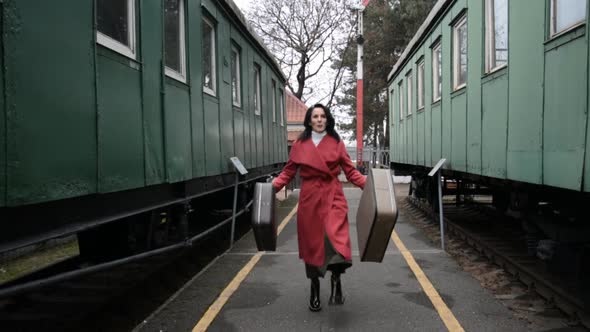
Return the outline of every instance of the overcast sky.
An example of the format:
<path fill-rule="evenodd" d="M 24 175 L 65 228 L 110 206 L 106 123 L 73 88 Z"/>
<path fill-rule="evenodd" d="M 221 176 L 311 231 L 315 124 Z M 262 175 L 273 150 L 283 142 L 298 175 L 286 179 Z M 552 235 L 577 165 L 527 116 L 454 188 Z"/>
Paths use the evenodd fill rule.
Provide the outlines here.
<path fill-rule="evenodd" d="M 250 6 L 254 3 L 255 0 L 233 0 L 235 4 L 239 7 L 243 14 L 245 15 Z M 347 114 L 341 113 L 335 110 L 333 110 L 333 114 L 335 117 L 337 122 L 343 121 L 345 122 L 349 122 L 351 121 L 348 116 Z M 356 144 L 356 140 L 351 140 L 351 141 L 344 139 L 347 146 L 352 146 Z M 326 78 L 323 78 L 318 76 L 317 80 L 322 80 Z M 316 101 L 312 101 L 312 103 L 318 102 Z"/>
<path fill-rule="evenodd" d="M 235 4 L 239 7 L 242 12 L 244 13 L 246 8 L 249 6 L 252 0 L 233 0 Z"/>

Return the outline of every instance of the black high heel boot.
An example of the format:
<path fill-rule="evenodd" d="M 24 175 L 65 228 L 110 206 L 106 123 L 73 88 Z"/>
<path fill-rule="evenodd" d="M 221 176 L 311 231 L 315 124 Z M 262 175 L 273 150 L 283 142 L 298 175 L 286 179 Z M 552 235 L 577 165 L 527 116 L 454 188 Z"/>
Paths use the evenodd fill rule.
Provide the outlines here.
<path fill-rule="evenodd" d="M 320 283 L 318 278 L 314 278 L 312 279 L 311 280 L 311 292 L 310 296 L 309 309 L 314 312 L 319 311 L 321 310 L 320 293 Z"/>
<path fill-rule="evenodd" d="M 331 293 L 329 301 L 330 306 L 331 305 L 340 305 L 344 304 L 344 297 L 342 293 L 342 288 L 340 278 L 340 274 L 333 273 L 331 276 Z"/>

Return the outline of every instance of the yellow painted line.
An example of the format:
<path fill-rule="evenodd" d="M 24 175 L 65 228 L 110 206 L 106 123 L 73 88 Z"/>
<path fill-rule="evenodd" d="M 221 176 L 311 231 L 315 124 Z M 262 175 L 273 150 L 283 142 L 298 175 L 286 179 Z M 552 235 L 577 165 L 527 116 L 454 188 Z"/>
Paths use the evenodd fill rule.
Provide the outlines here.
<path fill-rule="evenodd" d="M 416 262 L 412 255 L 407 249 L 395 231 L 393 231 L 391 238 L 396 246 L 403 256 L 416 277 L 422 288 L 434 306 L 446 327 L 447 327 L 448 331 L 455 332 L 464 331 L 464 330 L 451 311 L 444 302 L 425 274 Z"/>
<path fill-rule="evenodd" d="M 290 220 L 297 211 L 298 206 L 298 202 L 293 209 L 283 220 L 279 226 L 277 232 L 277 236 L 280 234 Z"/>
<path fill-rule="evenodd" d="M 260 259 L 264 252 L 257 252 L 250 260 L 238 273 L 226 288 L 222 292 L 213 304 L 209 307 L 207 311 L 192 330 L 194 332 L 202 332 L 207 330 L 210 325 L 219 313 L 224 305 L 238 288 Z M 280 234 L 289 221 L 297 211 L 298 203 L 289 214 L 283 220 L 279 226 L 277 232 L 277 236 Z"/>

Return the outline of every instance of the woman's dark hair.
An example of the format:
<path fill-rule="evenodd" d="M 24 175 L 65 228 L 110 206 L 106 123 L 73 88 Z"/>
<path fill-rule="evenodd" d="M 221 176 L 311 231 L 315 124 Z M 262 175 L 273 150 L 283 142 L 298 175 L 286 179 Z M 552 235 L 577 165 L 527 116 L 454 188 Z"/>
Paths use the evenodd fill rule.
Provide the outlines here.
<path fill-rule="evenodd" d="M 305 117 L 303 123 L 305 130 L 299 135 L 299 140 L 304 141 L 311 138 L 312 132 L 312 128 L 310 124 L 311 120 L 312 113 L 315 108 L 319 108 L 323 109 L 327 119 L 326 130 L 327 134 L 335 138 L 339 143 L 340 137 L 335 130 L 335 121 L 328 107 L 327 107 L 322 104 L 318 103 L 308 108 L 306 112 Z"/>

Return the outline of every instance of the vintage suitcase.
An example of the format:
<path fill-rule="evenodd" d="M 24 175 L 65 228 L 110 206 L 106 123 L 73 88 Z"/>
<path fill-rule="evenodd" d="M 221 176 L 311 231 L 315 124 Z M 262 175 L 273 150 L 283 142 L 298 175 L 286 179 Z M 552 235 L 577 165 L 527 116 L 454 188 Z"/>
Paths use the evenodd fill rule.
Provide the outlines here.
<path fill-rule="evenodd" d="M 367 179 L 360 201 L 356 219 L 359 251 L 360 251 L 360 261 L 382 262 L 392 232 L 397 219 L 398 213 L 395 200 L 393 180 L 389 169 L 370 169 Z"/>
<path fill-rule="evenodd" d="M 276 251 L 277 233 L 277 229 L 275 213 L 275 190 L 271 183 L 255 183 L 253 207 L 251 222 L 258 250 L 261 251 Z"/>

